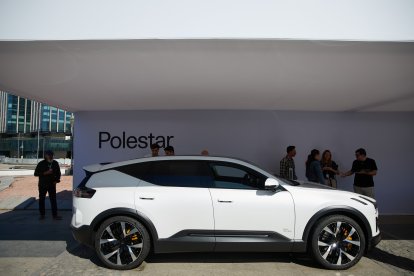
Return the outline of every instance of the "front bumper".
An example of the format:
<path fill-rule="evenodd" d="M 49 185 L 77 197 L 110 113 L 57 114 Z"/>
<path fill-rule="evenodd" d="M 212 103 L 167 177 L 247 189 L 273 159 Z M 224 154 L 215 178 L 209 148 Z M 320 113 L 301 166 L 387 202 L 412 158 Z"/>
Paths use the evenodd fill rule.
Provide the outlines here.
<path fill-rule="evenodd" d="M 368 246 L 368 250 L 369 250 L 373 249 L 382 239 L 381 234 L 380 232 L 379 234 L 371 238 L 371 240 L 369 242 Z"/>
<path fill-rule="evenodd" d="M 84 244 L 88 246 L 93 248 L 94 246 L 94 239 L 93 232 L 94 232 L 90 226 L 84 225 L 78 228 L 75 227 L 71 225 L 71 228 L 73 236 L 75 239 L 77 241 L 82 244 Z"/>

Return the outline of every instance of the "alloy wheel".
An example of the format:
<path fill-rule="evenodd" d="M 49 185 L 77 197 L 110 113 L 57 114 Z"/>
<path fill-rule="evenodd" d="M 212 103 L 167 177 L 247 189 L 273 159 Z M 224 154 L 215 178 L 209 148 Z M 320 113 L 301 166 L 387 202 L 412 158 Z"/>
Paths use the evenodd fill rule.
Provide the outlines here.
<path fill-rule="evenodd" d="M 342 221 L 336 221 L 338 222 L 333 222 L 325 226 L 321 231 L 318 236 L 318 250 L 322 258 L 332 265 L 339 265 L 337 266 L 345 265 L 353 261 L 359 254 L 361 250 L 361 244 L 360 235 L 355 227 L 350 224 L 350 223 Z"/>
<path fill-rule="evenodd" d="M 116 221 L 107 226 L 102 233 L 100 240 L 100 245 L 99 247 L 103 257 L 108 261 L 115 265 L 121 266 L 123 265 L 127 265 L 133 262 L 138 258 L 142 251 L 143 247 L 143 236 L 141 232 L 137 227 L 132 224 L 128 222 L 122 221 Z"/>

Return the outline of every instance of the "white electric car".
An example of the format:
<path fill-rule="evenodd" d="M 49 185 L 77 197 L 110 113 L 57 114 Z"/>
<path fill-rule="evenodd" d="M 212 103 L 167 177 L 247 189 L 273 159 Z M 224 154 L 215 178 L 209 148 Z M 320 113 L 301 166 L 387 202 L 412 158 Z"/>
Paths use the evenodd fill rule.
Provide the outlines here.
<path fill-rule="evenodd" d="M 380 232 L 378 228 L 378 210 L 374 199 L 349 192 L 335 190 L 319 184 L 291 181 L 279 178 L 245 161 L 230 158 L 199 156 L 173 156 L 169 157 L 153 157 L 108 164 L 98 164 L 85 167 L 86 176 L 74 191 L 71 227 L 76 240 L 94 248 L 101 261 L 108 267 L 115 269 L 129 269 L 139 266 L 151 251 L 156 253 L 181 252 L 310 252 L 318 263 L 329 269 L 346 269 L 356 264 L 365 252 L 380 241 Z"/>

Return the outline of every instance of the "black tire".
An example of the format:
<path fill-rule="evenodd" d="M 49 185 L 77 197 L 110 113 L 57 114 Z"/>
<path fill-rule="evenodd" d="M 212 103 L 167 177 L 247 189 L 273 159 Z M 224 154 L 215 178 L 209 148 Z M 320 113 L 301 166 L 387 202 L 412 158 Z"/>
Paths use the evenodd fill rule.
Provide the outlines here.
<path fill-rule="evenodd" d="M 123 270 L 127 270 L 135 268 L 142 264 L 148 255 L 151 245 L 150 236 L 146 228 L 139 222 L 131 217 L 123 216 L 116 216 L 105 220 L 100 226 L 95 235 L 95 250 L 99 258 L 105 266 L 112 269 Z"/>
<path fill-rule="evenodd" d="M 365 236 L 363 231 L 357 222 L 347 216 L 339 215 L 333 215 L 321 219 L 317 223 L 311 235 L 310 245 L 311 245 L 310 249 L 313 256 L 316 261 L 325 268 L 335 270 L 342 270 L 347 269 L 355 265 L 361 258 L 365 252 L 366 244 Z"/>

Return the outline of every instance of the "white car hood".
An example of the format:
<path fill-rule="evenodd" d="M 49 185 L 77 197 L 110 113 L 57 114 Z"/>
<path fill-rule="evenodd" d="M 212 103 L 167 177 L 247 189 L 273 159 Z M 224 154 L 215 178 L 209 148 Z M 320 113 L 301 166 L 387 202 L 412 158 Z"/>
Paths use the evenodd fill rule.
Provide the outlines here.
<path fill-rule="evenodd" d="M 335 190 L 335 189 L 326 185 L 325 185 L 318 183 L 307 181 L 295 181 L 301 184 L 297 187 L 307 188 L 322 189 Z"/>
<path fill-rule="evenodd" d="M 335 189 L 331 187 L 317 183 L 306 181 L 295 181 L 301 184 L 296 186 L 288 185 L 283 186 L 289 191 L 293 193 L 304 193 L 308 195 L 317 195 L 322 196 L 331 200 L 338 199 L 362 198 L 374 204 L 377 203 L 375 199 L 357 194 L 353 192 Z"/>

